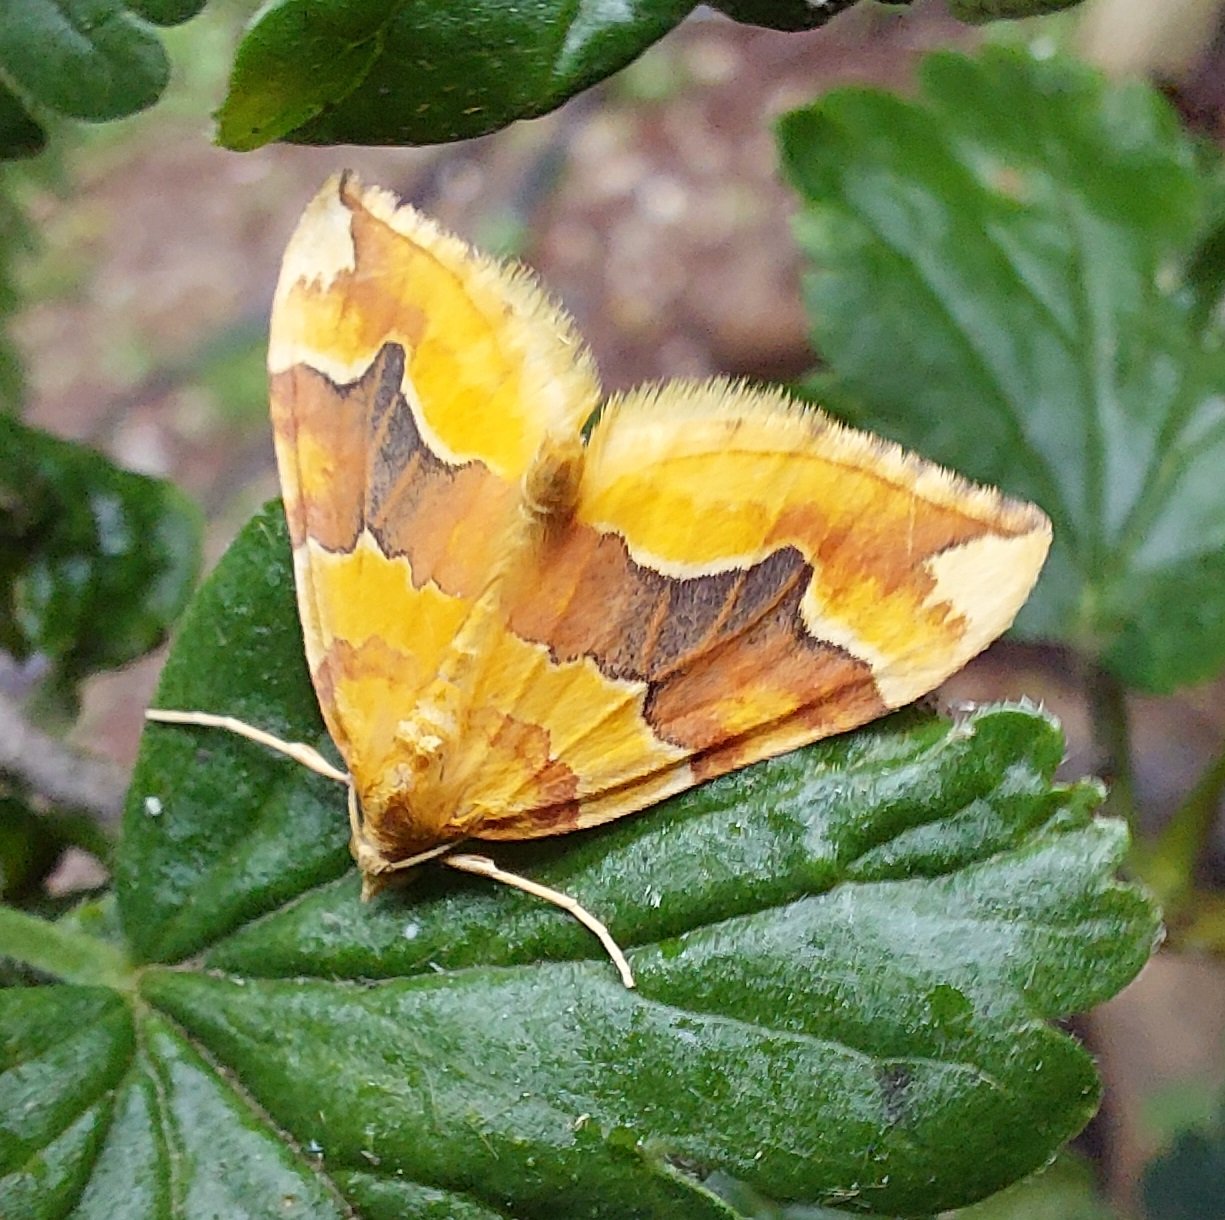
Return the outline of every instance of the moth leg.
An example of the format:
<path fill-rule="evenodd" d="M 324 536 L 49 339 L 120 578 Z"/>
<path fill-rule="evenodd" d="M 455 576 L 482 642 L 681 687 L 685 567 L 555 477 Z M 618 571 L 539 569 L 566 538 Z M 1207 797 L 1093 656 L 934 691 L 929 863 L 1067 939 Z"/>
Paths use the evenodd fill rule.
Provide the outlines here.
<path fill-rule="evenodd" d="M 288 742 L 233 717 L 193 711 L 189 712 L 157 709 L 147 709 L 145 719 L 152 722 L 219 728 L 263 745 L 289 757 L 311 770 L 330 779 L 349 785 L 351 780 L 348 774 L 336 768 L 314 748 L 302 742 Z"/>
<path fill-rule="evenodd" d="M 466 854 L 452 854 L 444 857 L 441 862 L 458 870 L 492 879 L 542 899 L 566 911 L 581 923 L 597 937 L 620 974 L 621 980 L 627 988 L 635 988 L 635 981 L 627 959 L 605 925 L 576 901 L 573 897 L 520 876 L 500 869 L 489 857 Z"/>
<path fill-rule="evenodd" d="M 354 786 L 350 783 L 348 794 L 347 807 L 352 839 L 355 844 L 364 838 L 363 830 L 356 790 Z"/>

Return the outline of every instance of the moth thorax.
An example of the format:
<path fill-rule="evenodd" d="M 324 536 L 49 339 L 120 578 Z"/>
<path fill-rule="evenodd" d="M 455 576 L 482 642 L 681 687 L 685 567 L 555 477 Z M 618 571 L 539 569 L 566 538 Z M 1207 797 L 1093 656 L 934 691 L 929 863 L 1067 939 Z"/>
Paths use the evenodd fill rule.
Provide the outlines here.
<path fill-rule="evenodd" d="M 524 508 L 528 516 L 546 525 L 567 520 L 573 513 L 577 504 L 585 454 L 582 438 L 575 436 L 547 436 L 523 477 L 522 487 Z"/>
<path fill-rule="evenodd" d="M 455 736 L 455 717 L 445 709 L 425 703 L 411 715 L 397 724 L 393 740 L 393 751 L 388 771 L 395 776 L 396 787 L 417 788 L 439 777 L 446 753 Z"/>

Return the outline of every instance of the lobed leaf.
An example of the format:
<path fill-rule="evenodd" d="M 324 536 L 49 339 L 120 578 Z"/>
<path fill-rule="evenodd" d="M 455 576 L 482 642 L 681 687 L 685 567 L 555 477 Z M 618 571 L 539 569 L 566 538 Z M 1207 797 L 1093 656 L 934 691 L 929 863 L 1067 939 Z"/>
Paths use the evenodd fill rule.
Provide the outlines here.
<path fill-rule="evenodd" d="M 1209 256 L 1200 236 L 1209 217 L 1210 181 L 1166 102 L 1146 86 L 1113 86 L 1082 64 L 996 47 L 973 59 L 947 52 L 926 60 L 919 102 L 862 89 L 844 89 L 784 118 L 780 131 L 784 162 L 804 201 L 796 232 L 812 261 L 805 292 L 818 345 L 831 367 L 834 398 L 863 404 L 866 422 L 976 478 L 1036 499 L 1054 519 L 1056 542 L 1048 570 L 1018 624 L 1031 633 L 1068 639 L 1102 660 L 1130 685 L 1158 691 L 1207 677 L 1225 664 L 1225 585 L 1218 570 L 1225 541 L 1225 487 L 1217 474 L 1225 457 L 1225 355 L 1219 325 L 1205 325 L 1202 297 L 1178 283 L 1176 269 L 1203 254 L 1201 284 L 1212 284 Z"/>
<path fill-rule="evenodd" d="M 724 778 L 629 819 L 567 839 L 496 848 L 500 863 L 571 893 L 607 920 L 632 960 L 640 987 L 625 991 L 592 937 L 562 913 L 514 890 L 427 866 L 404 888 L 363 906 L 346 852 L 343 791 L 246 741 L 204 730 L 150 726 L 130 793 L 116 884 L 123 948 L 97 942 L 117 990 L 100 990 L 79 946 L 102 916 L 46 926 L 45 947 L 30 947 L 32 919 L 0 920 L 0 952 L 82 983 L 0 991 L 0 1101 L 28 1116 L 1 1189 L 41 1220 L 77 1206 L 84 1215 L 267 1214 L 388 1217 L 736 1217 L 745 1199 L 833 1205 L 878 1215 L 923 1215 L 989 1194 L 1040 1165 L 1092 1114 L 1098 1086 L 1089 1056 L 1046 1022 L 1096 1003 L 1121 987 L 1147 958 L 1157 930 L 1150 904 L 1111 878 L 1126 846 L 1122 826 L 1093 818 L 1101 787 L 1052 783 L 1063 739 L 1048 717 L 1021 707 L 982 710 L 954 724 L 914 710 Z M 252 521 L 193 603 L 164 674 L 158 704 L 231 713 L 293 738 L 323 741 L 294 613 L 288 541 L 279 506 Z"/>

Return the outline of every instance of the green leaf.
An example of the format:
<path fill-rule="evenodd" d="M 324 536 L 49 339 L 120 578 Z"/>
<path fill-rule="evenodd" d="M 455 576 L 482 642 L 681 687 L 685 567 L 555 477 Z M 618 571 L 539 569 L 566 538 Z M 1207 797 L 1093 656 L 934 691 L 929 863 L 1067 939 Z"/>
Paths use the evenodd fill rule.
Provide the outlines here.
<path fill-rule="evenodd" d="M 623 67 L 679 23 L 696 7 L 695 0 L 536 0 L 518 4 L 481 0 L 456 5 L 432 0 L 270 0 L 257 11 L 237 51 L 227 96 L 218 113 L 218 143 L 243 152 L 280 139 L 313 144 L 428 144 L 474 137 L 547 112 Z M 856 0 L 721 0 L 715 6 L 734 19 L 781 30 L 804 30 L 819 27 Z M 961 15 L 969 21 L 994 16 L 1026 16 L 1067 6 L 1076 0 L 963 0 Z"/>
<path fill-rule="evenodd" d="M 1185 277 L 1192 304 L 1193 315 L 1202 326 L 1210 327 L 1221 322 L 1219 315 L 1225 294 L 1225 160 L 1217 146 L 1205 143 L 1197 146 L 1208 187 L 1208 219 L 1201 229 L 1196 246 L 1191 252 L 1186 264 Z"/>
<path fill-rule="evenodd" d="M 14 962 L 67 982 L 124 990 L 129 987 L 130 973 L 122 953 L 116 946 L 104 943 L 67 920 L 53 924 L 0 904 L 0 955 Z"/>
<path fill-rule="evenodd" d="M 980 23 L 1000 19 L 1019 19 L 1063 10 L 1079 4 L 1082 0 L 950 0 L 950 9 L 954 16 L 965 22 Z"/>
<path fill-rule="evenodd" d="M 337 816 L 337 787 L 267 751 L 249 749 L 239 738 L 221 733 L 203 735 L 147 730 L 134 775 L 118 861 L 118 886 L 126 930 L 139 959 L 173 960 L 193 953 L 239 924 L 349 871 L 346 819 Z M 283 522 L 271 511 L 249 525 L 216 574 L 202 586 L 183 617 L 154 705 L 222 710 L 289 740 L 304 740 L 329 749 L 306 669 L 290 574 L 283 559 Z"/>
<path fill-rule="evenodd" d="M 124 117 L 151 105 L 161 94 L 169 78 L 169 63 L 161 43 L 150 23 L 169 26 L 186 20 L 201 10 L 205 0 L 18 0 L 0 4 L 0 160 L 31 157 L 42 151 L 48 141 L 42 123 L 36 118 L 39 108 L 92 122 Z"/>
<path fill-rule="evenodd" d="M 22 799 L 0 786 L 0 901 L 14 902 L 34 895 L 61 855 L 64 847 L 63 839 L 54 832 L 54 827 L 41 817 Z"/>
<path fill-rule="evenodd" d="M 116 993 L 96 986 L 49 986 L 0 990 L 0 1112 L 7 1116 L 0 1137 L 0 1199 L 5 1215 L 36 1218 L 66 1215 L 84 1186 L 102 1146 L 115 1095 L 133 1054 L 133 1024 L 129 1008 Z"/>
<path fill-rule="evenodd" d="M 1068 639 L 1103 661 L 1127 684 L 1157 691 L 1209 676 L 1225 664 L 1225 587 L 1218 558 L 1225 544 L 1225 352 L 1219 327 L 1203 327 L 1202 309 L 1176 275 L 1199 244 L 1208 216 L 1209 180 L 1172 112 L 1156 93 L 1139 85 L 1113 86 L 1082 64 L 996 47 L 973 59 L 942 53 L 925 62 L 920 102 L 860 89 L 843 89 L 783 119 L 780 136 L 787 170 L 804 199 L 797 232 L 812 262 L 805 289 L 817 344 L 831 367 L 839 397 L 868 406 L 868 423 L 970 475 L 1035 499 L 1053 516 L 1056 538 L 1051 563 L 1020 623 L 1028 632 Z"/>
<path fill-rule="evenodd" d="M 15 94 L 0 81 L 0 160 L 19 159 L 33 156 L 42 151 L 46 144 L 46 133 Z"/>
<path fill-rule="evenodd" d="M 149 26 L 129 11 L 130 7 L 119 0 L 26 0 L 0 5 L 0 71 L 34 100 L 64 115 L 91 120 L 113 119 L 130 114 L 153 104 L 167 83 L 170 68 L 160 42 Z"/>
<path fill-rule="evenodd" d="M 737 21 L 780 30 L 804 30 L 818 28 L 840 12 L 855 5 L 856 0 L 715 0 L 712 6 Z M 909 4 L 912 0 L 897 0 L 902 4 Z"/>
<path fill-rule="evenodd" d="M 443 142 L 479 135 L 549 110 L 628 63 L 680 21 L 694 6 L 693 0 L 624 0 L 613 5 L 594 0 L 539 0 L 510 6 L 498 0 L 477 0 L 458 6 L 429 0 L 273 0 L 258 11 L 237 51 L 228 94 L 218 116 L 218 141 L 226 147 L 247 151 L 279 138 L 308 143 L 413 144 Z"/>
<path fill-rule="evenodd" d="M 1153 1159 L 1145 1169 L 1142 1181 L 1145 1220 L 1225 1220 L 1225 1200 L 1222 1196 L 1221 1184 L 1225 1177 L 1225 1107 L 1213 1122 L 1180 1133 L 1169 1148 Z"/>
<path fill-rule="evenodd" d="M 207 0 L 127 0 L 126 7 L 132 12 L 155 24 L 163 26 L 172 26 L 185 22 L 202 10 Z"/>
<path fill-rule="evenodd" d="M 1092 1172 L 1087 1164 L 1075 1156 L 1063 1154 L 1051 1165 L 1014 1186 L 981 1203 L 949 1215 L 945 1220 L 1113 1220 L 1118 1215 L 1104 1203 L 1094 1183 Z"/>
<path fill-rule="evenodd" d="M 117 875 L 123 947 L 99 941 L 100 962 L 129 1006 L 110 1010 L 88 985 L 0 993 L 0 1028 L 11 1047 L 13 1106 L 35 1106 L 13 1164 L 55 1163 L 63 1193 L 80 1192 L 87 1216 L 146 1217 L 175 1196 L 185 1214 L 407 1217 L 735 1217 L 730 1198 L 850 1205 L 877 1215 L 924 1214 L 990 1194 L 1041 1165 L 1092 1114 L 1098 1087 L 1089 1056 L 1048 1023 L 1117 992 L 1147 958 L 1158 928 L 1150 904 L 1112 877 L 1127 843 L 1120 824 L 1094 819 L 1100 785 L 1052 783 L 1064 741 L 1049 717 L 1016 707 L 982 710 L 954 724 L 914 710 L 722 779 L 592 833 L 496 849 L 501 864 L 572 894 L 607 920 L 632 959 L 640 989 L 627 992 L 589 934 L 558 910 L 518 892 L 432 866 L 365 906 L 347 852 L 343 790 L 281 757 L 223 732 L 158 725 L 147 730 L 130 795 Z M 279 505 L 250 523 L 191 605 L 165 670 L 157 705 L 232 713 L 287 737 L 323 744 L 294 609 L 288 541 Z M 97 978 L 79 945 L 96 919 L 46 925 L 18 916 L 0 925 L 0 953 L 86 984 Z M 45 1096 L 29 1083 L 43 1073 L 58 1082 Z M 67 1074 L 53 1055 L 89 1058 Z"/>
<path fill-rule="evenodd" d="M 52 663 L 52 687 L 66 692 L 87 673 L 124 664 L 154 647 L 181 611 L 199 567 L 200 523 L 196 510 L 170 484 L 119 469 L 95 452 L 26 427 L 7 415 L 0 417 L 0 599 L 0 646 L 19 658 L 41 653 Z"/>
<path fill-rule="evenodd" d="M 1088 1166 L 1076 1156 L 1065 1151 L 1050 1165 L 1018 1183 L 971 1207 L 941 1213 L 938 1220 L 1116 1220 L 1116 1214 L 1101 1201 Z M 780 1205 L 763 1200 L 738 1184 L 729 1184 L 728 1196 L 734 1203 L 738 1212 L 749 1220 L 848 1220 L 848 1212 L 842 1209 L 797 1205 Z"/>

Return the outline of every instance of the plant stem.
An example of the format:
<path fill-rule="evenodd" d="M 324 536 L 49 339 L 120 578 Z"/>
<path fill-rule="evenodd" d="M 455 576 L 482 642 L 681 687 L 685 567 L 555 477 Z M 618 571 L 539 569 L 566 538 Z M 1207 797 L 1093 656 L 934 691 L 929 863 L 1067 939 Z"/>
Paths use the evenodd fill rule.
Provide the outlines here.
<path fill-rule="evenodd" d="M 1150 847 L 1139 855 L 1145 881 L 1152 887 L 1167 910 L 1167 915 L 1173 915 L 1173 908 L 1187 898 L 1191 892 L 1195 867 L 1214 825 L 1216 813 L 1225 789 L 1225 749 L 1203 772 L 1193 788 Z"/>
<path fill-rule="evenodd" d="M 122 990 L 132 987 L 132 975 L 124 956 L 112 945 L 0 904 L 0 956 L 49 974 L 66 982 L 107 987 Z"/>
<path fill-rule="evenodd" d="M 1218 894 L 1200 892 L 1194 895 L 1194 905 L 1187 904 L 1188 922 L 1178 938 L 1178 947 L 1225 955 L 1225 903 Z"/>
<path fill-rule="evenodd" d="M 1094 661 L 1085 660 L 1083 679 L 1089 706 L 1095 744 L 1102 753 L 1103 777 L 1109 785 L 1108 809 L 1126 820 L 1135 832 L 1137 809 L 1131 747 L 1131 736 L 1125 689 L 1115 677 Z"/>

